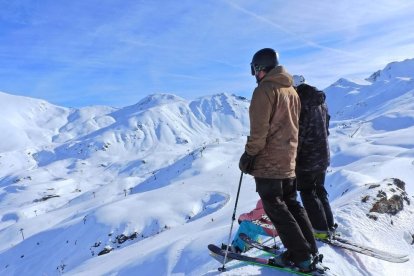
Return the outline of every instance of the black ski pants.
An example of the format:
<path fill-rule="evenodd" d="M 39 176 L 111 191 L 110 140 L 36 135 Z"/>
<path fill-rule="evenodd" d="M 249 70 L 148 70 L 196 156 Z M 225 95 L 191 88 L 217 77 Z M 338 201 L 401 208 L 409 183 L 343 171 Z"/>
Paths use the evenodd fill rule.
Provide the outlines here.
<path fill-rule="evenodd" d="M 297 186 L 301 196 L 302 202 L 307 212 L 312 225 L 315 230 L 323 231 L 327 231 L 334 226 L 334 220 L 330 205 L 328 198 L 328 194 L 324 186 L 326 171 L 320 172 L 296 172 L 297 179 Z"/>
<path fill-rule="evenodd" d="M 317 253 L 316 243 L 314 238 L 311 224 L 305 210 L 297 200 L 297 194 L 296 183 L 294 179 L 268 179 L 255 177 L 256 189 L 259 195 L 262 200 L 264 209 L 267 215 L 274 225 L 285 248 L 287 248 L 291 260 L 295 262 L 300 262 L 309 259 L 312 253 Z"/>

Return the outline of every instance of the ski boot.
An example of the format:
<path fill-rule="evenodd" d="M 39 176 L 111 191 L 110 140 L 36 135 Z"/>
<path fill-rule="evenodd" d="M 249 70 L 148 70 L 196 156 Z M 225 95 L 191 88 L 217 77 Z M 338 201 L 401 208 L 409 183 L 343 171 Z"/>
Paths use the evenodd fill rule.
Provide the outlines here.
<path fill-rule="evenodd" d="M 337 227 L 338 229 L 338 224 L 336 223 L 335 222 L 333 226 L 329 227 L 329 231 L 330 231 L 332 235 L 330 236 L 333 238 L 335 238 L 335 236 L 340 236 L 340 234 L 338 233 L 336 233 Z"/>
<path fill-rule="evenodd" d="M 292 265 L 292 262 L 289 257 L 289 253 L 288 251 L 284 251 L 284 252 L 274 257 L 269 259 L 269 263 L 273 265 L 275 265 L 281 267 L 287 267 Z"/>
<path fill-rule="evenodd" d="M 301 262 L 299 262 L 295 263 L 295 266 L 302 272 L 306 273 L 314 271 L 325 271 L 325 269 L 321 264 L 323 257 L 323 255 L 321 254 L 316 254 L 308 259 Z"/>

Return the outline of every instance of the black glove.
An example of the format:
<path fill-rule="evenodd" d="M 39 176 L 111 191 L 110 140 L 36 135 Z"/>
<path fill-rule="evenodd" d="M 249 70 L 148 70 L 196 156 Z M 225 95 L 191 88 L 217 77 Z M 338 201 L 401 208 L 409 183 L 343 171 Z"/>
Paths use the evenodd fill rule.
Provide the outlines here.
<path fill-rule="evenodd" d="M 240 158 L 239 165 L 240 170 L 244 173 L 250 174 L 254 168 L 255 156 L 248 155 L 245 151 Z"/>

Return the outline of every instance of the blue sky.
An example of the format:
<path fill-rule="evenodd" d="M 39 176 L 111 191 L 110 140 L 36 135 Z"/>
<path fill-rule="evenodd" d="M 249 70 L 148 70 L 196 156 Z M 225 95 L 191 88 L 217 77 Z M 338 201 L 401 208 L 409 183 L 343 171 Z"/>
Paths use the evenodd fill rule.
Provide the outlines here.
<path fill-rule="evenodd" d="M 132 105 L 147 95 L 155 93 L 170 93 L 189 99 L 225 92 L 250 97 L 256 82 L 250 74 L 249 64 L 254 53 L 261 48 L 271 47 L 279 52 L 280 62 L 291 74 L 303 74 L 308 82 L 322 89 L 342 77 L 353 79 L 364 79 L 390 62 L 414 57 L 414 2 L 409 0 L 348 1 L 332 0 L 310 1 L 255 1 L 205 0 L 201 1 L 113 0 L 76 0 L 72 1 L 54 0 L 16 0 L 12 1 L 0 0 L 0 91 L 8 93 L 44 99 L 54 104 L 70 107 L 79 107 L 91 105 L 106 105 L 120 107 Z"/>

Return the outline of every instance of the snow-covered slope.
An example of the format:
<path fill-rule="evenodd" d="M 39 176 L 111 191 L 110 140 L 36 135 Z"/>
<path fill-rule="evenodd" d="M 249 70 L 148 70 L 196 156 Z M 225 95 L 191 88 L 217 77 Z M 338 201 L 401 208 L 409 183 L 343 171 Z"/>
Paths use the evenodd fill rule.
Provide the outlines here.
<path fill-rule="evenodd" d="M 219 264 L 208 255 L 207 244 L 227 242 L 239 179 L 238 161 L 248 133 L 248 100 L 229 94 L 212 95 L 191 101 L 169 94 L 150 95 L 134 105 L 118 109 L 100 106 L 74 109 L 53 106 L 43 101 L 1 94 L 0 109 L 1 140 L 5 141 L 0 151 L 0 275 L 218 275 Z M 412 135 L 414 129 L 412 96 L 414 84 L 404 68 L 409 68 L 410 60 L 392 64 L 386 79 L 377 78 L 370 83 L 358 84 L 341 79 L 326 90 L 332 115 L 331 136 L 332 163 L 326 183 L 339 229 L 345 237 L 382 249 L 409 254 L 411 261 L 401 264 L 393 264 L 319 244 L 321 253 L 325 255 L 324 263 L 339 275 L 414 275 L 414 227 L 410 221 L 413 215 L 414 173 L 414 155 Z M 251 210 L 258 199 L 253 178 L 244 175 L 237 214 Z M 230 270 L 223 275 L 276 275 L 271 269 L 229 263 Z M 389 199 L 402 194 L 401 208 L 395 214 L 375 212 L 384 208 L 374 208 L 376 202 Z M 406 193 L 394 184 L 404 182 Z M 261 252 L 253 250 L 248 254 L 265 256 Z"/>
<path fill-rule="evenodd" d="M 25 97 L 15 96 L 0 92 L 0 116 L 1 120 L 0 129 L 0 138 L 2 142 L 0 146 L 0 152 L 12 151 L 39 145 L 50 143 L 54 135 L 59 134 L 59 128 L 67 122 L 66 117 L 70 110 L 64 108 L 55 106 L 42 100 L 33 99 Z"/>
<path fill-rule="evenodd" d="M 221 94 L 189 102 L 172 95 L 151 95 L 135 105 L 116 110 L 103 107 L 90 107 L 78 110 L 71 110 L 48 107 L 54 110 L 64 110 L 54 125 L 34 124 L 35 131 L 50 135 L 43 140 L 27 135 L 34 141 L 29 148 L 23 143 L 18 144 L 19 151 L 3 151 L 0 156 L 2 172 L 7 172 L 0 178 L 2 207 L 0 213 L 2 219 L 0 224 L 2 260 L 0 267 L 5 273 L 18 274 L 34 270 L 41 274 L 69 270 L 65 266 L 75 267 L 80 263 L 104 251 L 106 246 L 124 247 L 125 240 L 131 239 L 133 244 L 162 232 L 201 218 L 222 207 L 227 201 L 229 196 L 218 189 L 206 190 L 204 186 L 187 180 L 191 176 L 214 170 L 221 165 L 226 168 L 229 157 L 222 153 L 218 153 L 216 162 L 200 162 L 207 147 L 213 148 L 246 134 L 247 110 L 249 102 L 245 99 L 227 94 Z M 9 99 L 9 108 L 15 112 L 6 117 L 22 117 L 26 114 L 11 106 L 14 98 L 17 105 L 36 105 L 36 100 L 19 99 L 5 94 Z M 57 116 L 53 111 L 51 116 L 37 113 L 34 117 L 47 121 Z M 14 266 L 14 259 L 18 254 L 23 262 Z M 33 124 L 28 117 L 23 122 L 28 125 Z M 196 162 L 201 163 L 199 169 L 192 168 Z M 57 250 L 64 243 L 71 246 Z M 162 190 L 170 191 L 170 198 Z M 25 130 L 25 125 L 21 124 L 18 128 Z M 173 196 L 181 189 L 181 195 Z M 180 188 L 170 188 L 179 184 Z M 137 210 L 131 213 L 131 207 Z M 50 257 L 50 251 L 56 252 Z"/>

